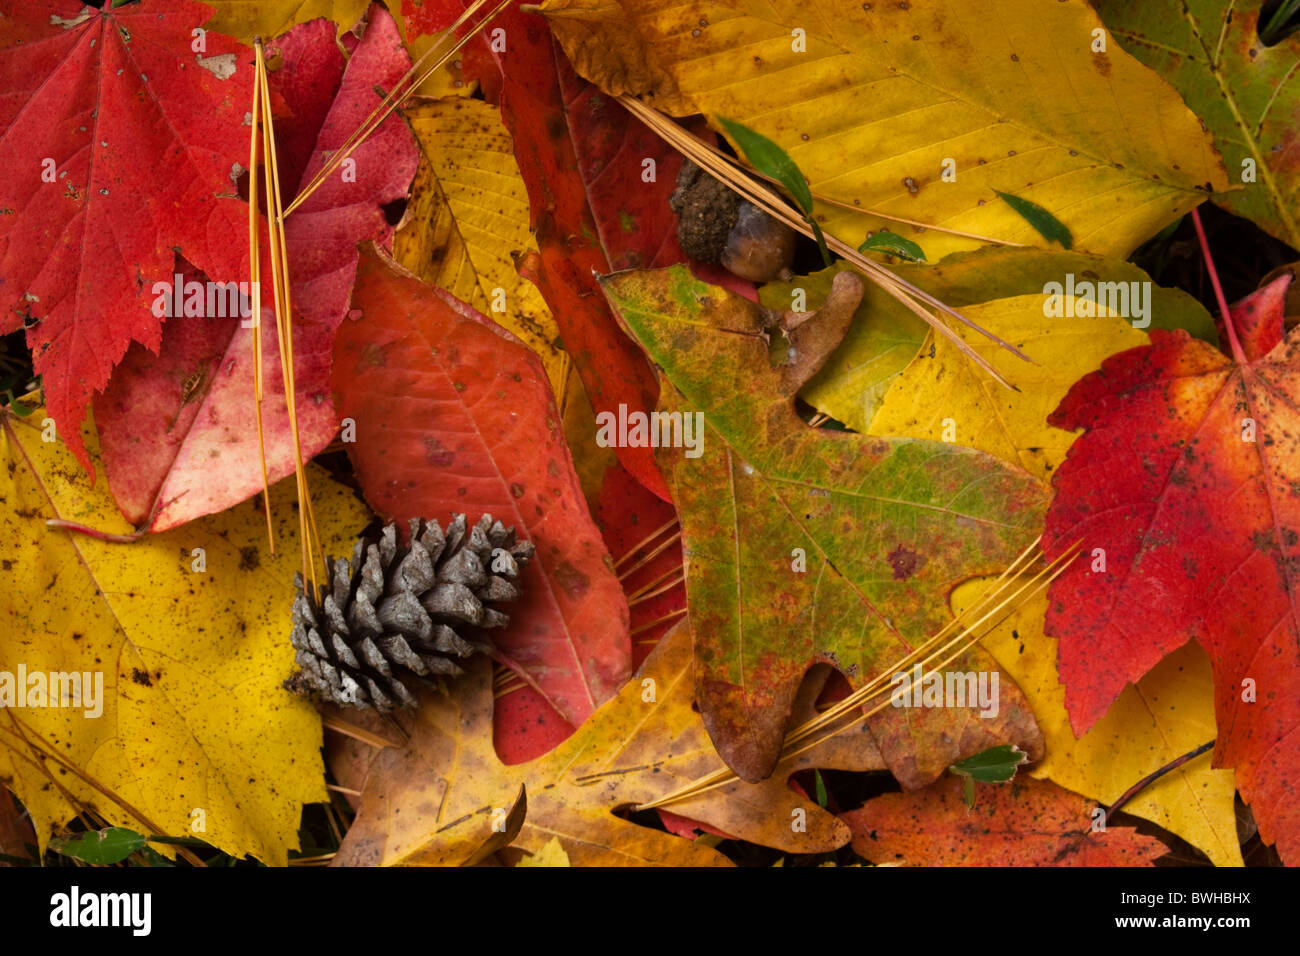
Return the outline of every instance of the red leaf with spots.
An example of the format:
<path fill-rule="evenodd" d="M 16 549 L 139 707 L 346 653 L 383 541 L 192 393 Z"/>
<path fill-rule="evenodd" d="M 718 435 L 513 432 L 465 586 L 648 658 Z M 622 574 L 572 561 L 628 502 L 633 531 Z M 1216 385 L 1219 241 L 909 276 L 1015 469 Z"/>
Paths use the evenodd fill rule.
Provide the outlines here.
<path fill-rule="evenodd" d="M 1300 806 L 1293 797 L 1300 782 L 1300 530 L 1300 332 L 1283 338 L 1283 278 L 1231 309 L 1236 341 L 1231 357 L 1181 332 L 1153 332 L 1151 345 L 1115 355 L 1072 388 L 1049 421 L 1061 429 L 1087 428 L 1054 478 L 1056 496 L 1048 514 L 1044 548 L 1053 557 L 1081 538 L 1084 555 L 1052 586 L 1047 631 L 1060 639 L 1059 668 L 1072 725 L 1077 735 L 1092 727 L 1128 683 L 1136 682 L 1170 651 L 1193 638 L 1204 646 L 1213 662 L 1218 730 L 1215 765 L 1235 767 L 1238 789 L 1252 806 L 1264 840 L 1276 843 L 1284 860 L 1300 862 Z"/>
<path fill-rule="evenodd" d="M 473 520 L 488 512 L 536 544 L 537 553 L 524 575 L 521 600 L 510 609 L 511 626 L 497 638 L 501 654 L 574 725 L 614 694 L 631 673 L 627 606 L 608 554 L 588 511 L 563 435 L 560 418 L 538 358 L 512 336 L 446 293 L 419 282 L 370 246 L 363 251 L 352 304 L 362 317 L 342 324 L 336 337 L 333 382 L 341 414 L 356 420 L 356 440 L 348 450 L 368 502 L 386 519 L 404 524 L 416 515 L 445 521 L 452 512 L 464 512 Z"/>
<path fill-rule="evenodd" d="M 595 516 L 605 544 L 616 562 L 615 568 L 629 602 L 633 665 L 638 668 L 661 638 L 680 618 L 685 609 L 685 587 L 682 579 L 683 559 L 674 509 L 635 480 L 628 471 L 616 463 L 607 472 Z M 536 690 L 526 685 L 501 695 L 496 701 L 494 721 L 494 743 L 503 763 L 518 764 L 548 752 L 574 732 L 575 727 L 565 722 Z M 670 829 L 675 825 L 665 817 Z"/>
<path fill-rule="evenodd" d="M 160 351 L 134 344 L 94 405 L 108 483 L 124 516 L 157 532 L 229 506 L 259 492 L 262 486 L 254 393 L 252 330 L 243 327 L 239 316 L 176 315 L 165 322 Z M 389 241 L 393 231 L 385 208 L 404 199 L 418 164 L 418 149 L 406 125 L 395 115 L 353 152 L 355 176 L 332 176 L 286 220 L 292 289 L 297 420 L 304 459 L 320 452 L 336 434 L 339 423 L 330 399 L 329 369 L 333 334 L 348 308 L 360 239 Z M 316 20 L 296 28 L 270 45 L 267 52 L 281 65 L 269 76 L 276 103 L 277 159 L 287 200 L 305 184 L 381 100 L 379 90 L 391 88 L 411 65 L 393 20 L 381 7 L 374 7 L 364 35 L 345 64 L 330 20 Z M 263 283 L 263 421 L 268 477 L 274 482 L 294 469 L 293 437 L 281 385 L 282 379 L 269 280 Z M 246 281 L 247 207 L 240 204 L 243 218 L 228 236 L 229 257 L 205 275 L 186 270 L 185 280 Z M 269 238 L 264 230 L 262 271 L 270 276 Z"/>
<path fill-rule="evenodd" d="M 978 784 L 976 806 L 968 810 L 962 799 L 962 780 L 950 774 L 921 791 L 883 795 L 840 817 L 853 829 L 852 849 L 875 864 L 892 863 L 921 866 L 1149 866 L 1168 849 L 1156 839 L 1136 833 L 1132 828 L 1111 826 L 1099 833 L 1091 830 L 1096 804 L 1052 783 L 1022 777 L 1005 784 Z"/>
<path fill-rule="evenodd" d="M 157 352 L 163 323 L 149 308 L 151 282 L 171 279 L 176 249 L 202 270 L 213 270 L 239 242 L 240 203 L 233 197 L 232 167 L 248 160 L 248 129 L 242 122 L 251 102 L 252 76 L 247 49 L 224 37 L 208 33 L 205 53 L 194 52 L 192 31 L 212 16 L 209 7 L 186 0 L 149 0 L 112 10 L 97 10 L 74 0 L 0 0 L 0 201 L 0 334 L 25 327 L 51 415 L 64 439 L 87 469 L 91 468 L 78 430 L 93 392 L 103 389 L 133 341 Z"/>

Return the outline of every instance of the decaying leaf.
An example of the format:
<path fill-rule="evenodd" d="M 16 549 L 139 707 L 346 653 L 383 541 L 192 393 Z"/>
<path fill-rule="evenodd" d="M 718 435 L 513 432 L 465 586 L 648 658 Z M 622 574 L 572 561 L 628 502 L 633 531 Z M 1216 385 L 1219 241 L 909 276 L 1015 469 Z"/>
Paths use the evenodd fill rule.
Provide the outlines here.
<path fill-rule="evenodd" d="M 458 864 L 493 831 L 522 782 L 528 791 L 528 813 L 514 846 L 537 855 L 556 837 L 574 866 L 679 865 L 726 865 L 727 859 L 707 846 L 631 823 L 615 813 L 666 795 L 723 767 L 693 706 L 691 636 L 681 624 L 662 640 L 636 676 L 556 750 L 530 763 L 507 767 L 494 755 L 491 740 L 492 701 L 490 669 L 480 662 L 461 679 L 462 693 L 443 698 L 427 698 L 417 714 L 408 745 L 383 750 L 371 766 L 358 816 L 341 847 L 334 865 Z M 811 767 L 866 770 L 884 767 L 869 733 L 849 731 L 804 752 L 760 785 L 738 781 L 673 805 L 671 809 L 750 841 L 797 853 L 826 852 L 842 845 L 850 838 L 845 825 L 785 784 L 789 773 Z M 808 709 L 816 695 L 815 687 L 801 702 Z"/>
<path fill-rule="evenodd" d="M 509 330 L 537 353 L 557 396 L 564 394 L 568 360 L 558 347 L 559 331 L 537 286 L 518 274 L 515 261 L 537 250 L 528 228 L 529 208 L 527 191 L 516 164 L 512 143 L 495 108 L 479 100 L 455 97 L 423 103 L 402 111 L 421 145 L 422 157 L 405 223 L 394 238 L 394 258 L 415 274 L 453 294 Z"/>
<path fill-rule="evenodd" d="M 502 118 L 511 134 L 531 203 L 531 224 L 541 256 L 533 274 L 562 332 L 564 348 L 573 360 L 595 412 L 616 413 L 620 405 L 643 412 L 655 407 L 656 379 L 638 349 L 621 333 L 593 278 L 629 255 L 658 257 L 658 239 L 651 223 L 623 216 L 627 197 L 638 196 L 632 210 L 658 209 L 665 223 L 672 218 L 666 203 L 680 157 L 604 97 L 584 96 L 571 76 L 571 71 L 540 17 L 510 9 L 497 20 L 512 39 L 508 54 L 499 55 Z M 650 449 L 622 445 L 614 449 L 623 465 L 648 487 L 666 499 L 667 490 Z M 621 148 L 641 143 L 650 148 L 639 152 Z"/>
<path fill-rule="evenodd" d="M 868 432 L 886 392 L 926 343 L 930 331 L 924 322 L 873 283 L 868 286 L 843 345 L 801 392 L 802 397 L 823 412 L 857 431 Z M 1063 295 L 1068 276 L 1078 283 L 1122 282 L 1128 300 L 1141 293 L 1141 283 L 1150 282 L 1148 275 L 1129 263 L 1066 251 L 987 247 L 971 253 L 956 253 L 933 265 L 898 264 L 894 268 L 898 274 L 976 321 L 969 307 L 1018 296 L 1041 294 L 1050 283 L 1060 283 Z M 1152 285 L 1149 313 L 1138 321 L 1149 320 L 1151 328 L 1183 328 L 1198 337 L 1218 341 L 1213 319 L 1189 294 Z M 832 269 L 782 283 L 769 283 L 760 290 L 760 302 L 768 308 L 788 308 L 796 301 L 810 309 L 818 307 L 827 295 Z M 1030 384 L 1043 375 L 1063 381 L 1068 373 L 1053 366 L 1039 369 L 1018 360 L 1000 362 L 1001 372 L 1028 393 Z M 1096 318 L 1049 318 L 1039 311 L 1046 332 L 1066 327 L 1093 328 L 1102 323 Z M 889 428 L 881 427 L 880 433 L 940 438 L 938 431 L 898 430 L 902 416 L 889 414 Z M 987 347 L 985 337 L 966 336 L 968 342 L 995 363 L 1007 355 L 1004 350 Z M 909 376 L 926 376 L 923 361 L 910 371 Z M 846 263 L 838 263 L 834 271 L 850 268 Z M 989 383 L 995 397 L 1002 390 Z"/>
<path fill-rule="evenodd" d="M 961 799 L 962 780 L 950 776 L 919 792 L 878 796 L 860 809 L 841 815 L 853 829 L 853 850 L 873 862 L 928 866 L 1148 866 L 1167 851 L 1163 844 L 1128 827 L 1108 826 L 1101 832 L 1090 831 L 1097 808 L 1092 803 L 1049 782 L 1018 778 L 1006 784 L 980 787 L 979 802 L 969 810 Z"/>
<path fill-rule="evenodd" d="M 1028 363 L 963 326 L 956 326 L 957 334 L 1017 386 L 1017 391 L 1005 388 L 979 369 L 948 341 L 931 335 L 931 350 L 920 354 L 892 384 L 870 426 L 868 434 L 924 438 L 949 441 L 983 451 L 1018 466 L 1046 484 L 1077 436 L 1046 424 L 1047 417 L 1075 380 L 1097 368 L 1108 355 L 1145 344 L 1148 338 L 1127 319 L 1114 314 L 1080 317 L 1048 317 L 1043 314 L 1051 296 L 1032 294 L 962 308 L 967 318 L 1021 350 L 1033 361 Z M 1070 308 L 1083 300 L 1066 300 Z"/>
<path fill-rule="evenodd" d="M 231 170 L 248 159 L 248 132 L 240 123 L 252 97 L 252 69 L 238 62 L 238 44 L 215 33 L 207 37 L 207 56 L 235 57 L 235 69 L 224 77 L 196 62 L 190 31 L 208 19 L 210 9 L 188 0 L 150 0 L 114 9 L 92 9 L 75 0 L 3 0 L 0 4 L 0 73 L 5 91 L 0 104 L 0 224 L 0 335 L 24 328 L 51 412 L 81 464 L 89 467 L 89 453 L 80 446 L 80 426 L 92 394 L 103 387 L 133 341 L 156 353 L 161 342 L 162 318 L 150 310 L 152 282 L 172 280 L 175 249 L 200 268 L 213 271 L 229 257 L 229 236 L 247 235 L 246 210 L 234 195 Z"/>
<path fill-rule="evenodd" d="M 1240 4 L 1230 0 L 1145 0 L 1141 4 L 1115 0 L 1096 0 L 1096 9 L 1121 46 L 1172 84 L 1209 129 L 1229 175 L 1232 190 L 1216 196 L 1214 201 L 1237 215 L 1246 217 L 1291 246 L 1300 246 L 1300 225 L 1297 221 L 1300 179 L 1297 163 L 1296 113 L 1300 108 L 1300 94 L 1293 83 L 1296 59 L 1300 54 L 1300 36 L 1294 34 L 1269 47 L 1259 37 L 1261 17 L 1268 4 Z"/>
<path fill-rule="evenodd" d="M 251 319 L 231 310 L 228 298 L 214 313 L 206 307 L 167 318 L 160 351 L 133 346 L 94 405 L 110 489 L 127 519 L 153 530 L 165 530 L 261 492 L 262 476 L 254 381 L 254 334 L 261 334 L 265 400 L 262 413 L 267 472 L 272 482 L 294 472 L 294 439 L 283 391 L 281 366 L 269 278 L 263 278 L 261 332 L 250 329 Z M 393 233 L 385 208 L 404 199 L 417 163 L 416 144 L 399 117 L 391 117 L 353 155 L 357 176 L 333 175 L 285 222 L 293 293 L 296 419 L 303 458 L 320 452 L 338 432 L 339 422 L 328 392 L 332 337 L 347 310 L 360 239 L 388 242 Z M 375 88 L 390 85 L 410 66 L 392 19 L 378 10 L 344 67 L 329 24 L 319 22 L 296 29 L 270 48 L 283 64 L 271 77 L 271 88 L 291 113 L 284 154 L 286 170 L 298 170 L 304 186 L 380 99 Z M 245 277 L 237 244 L 229 243 L 235 258 L 209 276 L 178 265 L 183 282 L 202 291 Z M 262 276 L 270 277 L 269 244 L 264 235 Z M 318 99 L 333 88 L 334 96 L 324 111 Z M 248 237 L 246 217 L 235 234 Z"/>
<path fill-rule="evenodd" d="M 239 38 L 249 44 L 258 36 L 268 41 L 289 31 L 293 28 L 319 18 L 330 20 L 337 33 L 352 28 L 371 5 L 371 0 L 293 0 L 289 3 L 276 3 L 263 0 L 203 0 L 207 5 L 216 9 L 208 28 Z"/>

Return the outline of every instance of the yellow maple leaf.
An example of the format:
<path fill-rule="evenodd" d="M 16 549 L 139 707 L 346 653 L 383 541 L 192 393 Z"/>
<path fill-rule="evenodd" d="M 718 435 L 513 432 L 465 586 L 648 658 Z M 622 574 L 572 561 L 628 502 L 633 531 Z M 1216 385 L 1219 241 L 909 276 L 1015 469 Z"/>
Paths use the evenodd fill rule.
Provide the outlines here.
<path fill-rule="evenodd" d="M 569 358 L 557 347 L 558 329 L 537 286 L 518 274 L 515 259 L 537 250 L 529 228 L 529 198 L 515 159 L 512 142 L 496 108 L 480 100 L 455 97 L 428 102 L 403 110 L 423 151 L 405 221 L 394 238 L 394 258 L 421 278 L 454 294 L 520 338 L 540 357 L 556 396 L 564 396 Z"/>
<path fill-rule="evenodd" d="M 861 3 L 856 0 L 635 0 L 546 0 L 540 7 L 577 71 L 609 93 L 639 95 L 671 113 L 704 113 L 721 132 L 718 115 L 741 123 L 781 145 L 806 177 L 815 195 L 849 205 L 849 210 L 821 202 L 816 213 L 828 232 L 856 245 L 871 230 L 901 227 L 851 211 L 857 206 L 905 219 L 1043 247 L 1047 241 L 996 194 L 998 190 L 1040 204 L 1070 229 L 1077 249 L 1124 257 L 1142 241 L 1204 200 L 1206 183 L 1217 192 L 1230 187 L 1209 135 L 1172 87 L 1113 42 L 1096 51 L 1096 38 L 1108 39 L 1098 17 L 1084 0 L 1044 3 L 1039 0 L 952 0 L 942 3 Z M 973 242 L 931 230 L 924 235 L 924 248 L 932 261 Z M 1161 136 L 1139 134 L 1134 117 Z"/>
<path fill-rule="evenodd" d="M 117 535 L 130 532 L 102 479 L 94 486 L 60 441 L 43 441 L 42 409 L 28 419 L 0 410 L 0 533 L 7 543 L 0 611 L 0 671 L 83 676 L 84 687 L 103 687 L 95 707 L 33 706 L 0 709 L 0 781 L 13 790 L 30 812 L 43 850 L 50 835 L 85 806 L 109 823 L 149 834 L 198 837 L 238 858 L 248 854 L 271 865 L 285 865 L 289 849 L 297 847 L 302 804 L 327 799 L 319 750 L 322 732 L 314 707 L 280 687 L 295 667 L 288 635 L 294 571 L 300 567 L 291 479 L 272 488 L 277 554 L 268 554 L 264 517 L 256 500 L 128 545 L 47 527 L 46 518 L 63 518 Z M 313 468 L 313 503 L 324 547 L 332 553 L 346 553 L 368 517 L 352 493 Z M 85 445 L 97 461 L 98 444 L 89 425 Z"/>

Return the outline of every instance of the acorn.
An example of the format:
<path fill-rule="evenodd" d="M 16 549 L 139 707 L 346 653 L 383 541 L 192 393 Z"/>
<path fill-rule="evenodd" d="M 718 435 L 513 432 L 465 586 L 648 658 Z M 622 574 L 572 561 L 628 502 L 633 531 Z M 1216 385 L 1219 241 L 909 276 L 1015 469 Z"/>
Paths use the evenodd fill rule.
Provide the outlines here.
<path fill-rule="evenodd" d="M 756 283 L 790 278 L 797 237 L 794 231 L 736 193 L 726 185 L 705 172 L 690 160 L 686 160 L 678 176 L 676 188 L 669 198 L 669 205 L 678 216 L 677 235 L 683 250 L 690 257 L 702 262 L 717 263 L 738 276 Z"/>

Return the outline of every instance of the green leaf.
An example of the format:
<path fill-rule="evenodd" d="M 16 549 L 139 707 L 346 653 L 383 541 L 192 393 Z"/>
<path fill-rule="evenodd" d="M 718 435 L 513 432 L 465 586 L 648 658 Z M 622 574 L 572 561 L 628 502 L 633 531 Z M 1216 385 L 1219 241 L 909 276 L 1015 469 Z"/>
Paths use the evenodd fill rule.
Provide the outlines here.
<path fill-rule="evenodd" d="M 118 863 L 146 845 L 146 838 L 140 834 L 125 828 L 110 827 L 99 831 L 91 831 L 68 837 L 57 837 L 50 840 L 48 848 L 62 855 L 93 865 L 109 865 Z"/>
<path fill-rule="evenodd" d="M 953 764 L 950 768 L 952 772 L 979 782 L 990 783 L 1006 782 L 1015 776 L 1016 768 L 1026 760 L 1027 755 L 1014 745 L 999 745 Z"/>
<path fill-rule="evenodd" d="M 773 141 L 741 124 L 717 115 L 718 120 L 739 146 L 751 164 L 761 172 L 776 179 L 790 192 L 806 215 L 811 217 L 813 210 L 813 200 L 809 186 L 797 166 L 785 151 Z"/>
<path fill-rule="evenodd" d="M 859 247 L 860 252 L 876 251 L 899 257 L 914 262 L 927 260 L 924 252 L 918 244 L 894 233 L 886 230 L 868 237 Z"/>
<path fill-rule="evenodd" d="M 944 601 L 951 582 L 975 574 L 980 566 L 1001 570 L 1037 535 L 1047 492 L 1027 474 L 982 454 L 939 442 L 879 438 L 807 427 L 795 411 L 794 390 L 801 384 L 770 364 L 761 308 L 733 292 L 698 281 L 684 268 L 614 273 L 600 283 L 624 324 L 662 370 L 660 410 L 681 414 L 703 438 L 696 447 L 660 448 L 658 460 L 678 505 L 687 560 L 686 588 L 694 637 L 697 699 L 718 751 L 744 779 L 760 779 L 773 769 L 802 676 L 816 660 L 832 660 L 858 684 L 886 675 L 916 641 L 949 623 Z M 974 747 L 956 752 L 974 738 L 980 747 L 1009 740 L 1035 747 L 1033 717 L 1014 702 L 1003 692 L 1000 716 L 986 720 L 969 708 L 939 708 L 923 715 L 891 709 L 872 718 L 872 729 L 891 770 L 910 786 L 922 786 Z M 952 663 L 953 670 L 978 670 L 993 666 L 975 649 L 983 663 Z M 814 314 L 800 330 L 828 317 Z"/>
<path fill-rule="evenodd" d="M 1171 84 L 1212 135 L 1230 185 L 1204 184 L 1214 190 L 1213 202 L 1237 216 L 1249 218 L 1268 233 L 1294 247 L 1300 246 L 1300 169 L 1295 160 L 1300 142 L 1300 125 L 1294 120 L 1300 110 L 1300 87 L 1294 82 L 1300 39 L 1282 18 L 1288 3 L 1277 6 L 1277 15 L 1257 34 L 1264 3 L 1244 5 L 1232 0 L 1141 0 L 1094 0 L 1093 6 L 1121 47 Z"/>
<path fill-rule="evenodd" d="M 1068 251 L 1072 246 L 1073 239 L 1069 230 L 1049 212 L 1041 206 L 1031 201 L 1006 193 L 995 190 L 995 192 L 1038 231 L 1046 240 L 1059 242 Z"/>
<path fill-rule="evenodd" d="M 828 795 L 823 778 L 819 770 L 815 769 L 814 772 L 815 796 L 818 806 L 826 809 L 828 801 Z"/>

